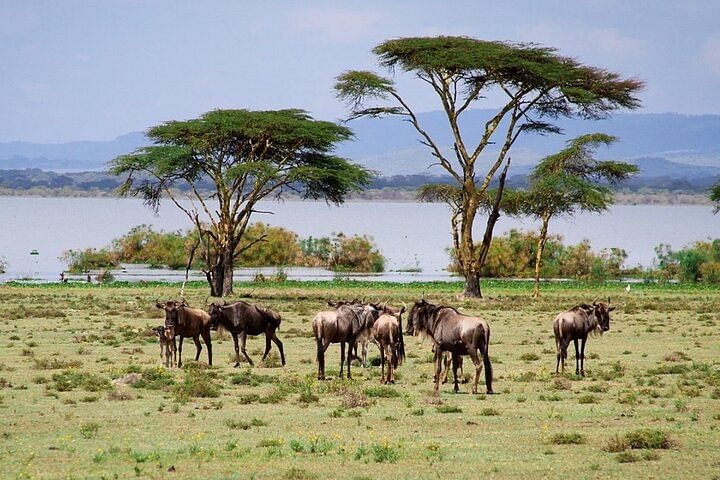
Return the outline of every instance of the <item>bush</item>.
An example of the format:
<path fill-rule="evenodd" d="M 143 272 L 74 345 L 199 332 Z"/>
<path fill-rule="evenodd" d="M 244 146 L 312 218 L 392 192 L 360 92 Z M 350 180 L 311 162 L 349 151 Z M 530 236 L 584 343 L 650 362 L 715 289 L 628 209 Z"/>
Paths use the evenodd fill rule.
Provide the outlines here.
<path fill-rule="evenodd" d="M 377 249 L 370 237 L 355 235 L 350 237 L 338 232 L 331 238 L 310 238 L 299 241 L 297 234 L 281 227 L 273 227 L 260 222 L 248 226 L 238 247 L 237 266 L 247 267 L 284 266 L 304 266 L 323 267 L 338 271 L 380 272 L 384 270 L 385 259 Z M 92 269 L 105 269 L 115 267 L 120 263 L 136 263 L 147 264 L 155 268 L 166 267 L 177 270 L 186 267 L 191 250 L 197 243 L 198 231 L 182 232 L 154 232 L 150 226 L 144 224 L 132 228 L 128 233 L 112 242 L 110 247 L 102 249 L 68 250 L 60 258 L 72 273 L 79 273 Z M 191 266 L 196 269 L 204 267 L 202 255 L 196 255 Z M 279 271 L 276 280 L 286 278 L 284 271 Z"/>
<path fill-rule="evenodd" d="M 549 235 L 543 253 L 541 268 L 541 276 L 547 278 L 573 278 L 587 280 L 599 280 L 609 278 L 619 278 L 623 273 L 623 266 L 628 254 L 624 250 L 617 248 L 606 249 L 599 254 L 594 253 L 588 240 L 584 240 L 579 244 L 572 246 L 563 245 L 561 236 Z M 498 278 L 530 278 L 534 276 L 535 260 L 539 235 L 534 232 L 525 232 L 513 229 L 505 235 L 493 238 L 487 258 L 482 270 L 483 276 Z M 448 268 L 455 273 L 461 270 L 456 262 Z"/>
<path fill-rule="evenodd" d="M 550 440 L 551 443 L 559 445 L 577 445 L 586 443 L 586 437 L 579 433 L 574 432 L 570 433 L 557 433 L 552 436 Z"/>
<path fill-rule="evenodd" d="M 676 278 L 683 282 L 695 282 L 700 281 L 711 284 L 720 284 L 720 239 L 716 239 L 710 242 L 696 242 L 678 251 L 673 251 L 668 245 L 662 244 L 655 248 L 657 259 L 658 270 L 664 278 Z"/>
<path fill-rule="evenodd" d="M 91 248 L 83 250 L 69 250 L 64 252 L 60 258 L 61 262 L 67 265 L 69 271 L 73 273 L 82 273 L 92 269 L 107 268 L 115 267 L 119 264 L 114 252 L 104 249 L 98 250 Z"/>

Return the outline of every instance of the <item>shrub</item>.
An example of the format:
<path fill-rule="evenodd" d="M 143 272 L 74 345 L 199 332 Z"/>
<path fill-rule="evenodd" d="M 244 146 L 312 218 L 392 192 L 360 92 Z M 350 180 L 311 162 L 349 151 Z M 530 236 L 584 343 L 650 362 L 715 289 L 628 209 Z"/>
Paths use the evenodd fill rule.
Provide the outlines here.
<path fill-rule="evenodd" d="M 82 273 L 92 269 L 109 268 L 118 266 L 118 261 L 114 253 L 105 249 L 97 250 L 92 248 L 88 248 L 83 250 L 69 250 L 64 252 L 60 258 L 61 262 L 67 265 L 69 271 L 73 273 Z"/>
<path fill-rule="evenodd" d="M 586 437 L 582 434 L 575 432 L 570 433 L 557 433 L 552 436 L 550 440 L 551 443 L 559 445 L 577 445 L 586 443 Z"/>
<path fill-rule="evenodd" d="M 667 434 L 659 430 L 651 429 L 642 429 L 636 431 L 630 432 L 625 435 L 629 447 L 633 449 L 668 449 L 672 447 L 673 443 Z"/>
<path fill-rule="evenodd" d="M 176 401 L 181 402 L 187 401 L 190 397 L 213 398 L 219 397 L 220 393 L 221 387 L 214 382 L 214 376 L 207 371 L 197 368 L 189 367 L 194 364 L 188 364 L 188 368 L 185 369 L 185 376 L 183 382 L 175 386 L 175 393 Z"/>
<path fill-rule="evenodd" d="M 91 439 L 96 437 L 100 428 L 100 424 L 93 422 L 89 422 L 82 425 L 80 429 L 81 436 L 86 439 Z"/>
<path fill-rule="evenodd" d="M 389 444 L 386 441 L 381 444 L 373 444 L 371 447 L 373 461 L 377 463 L 395 463 L 399 460 L 401 456 L 399 448 Z"/>
<path fill-rule="evenodd" d="M 53 374 L 52 378 L 53 382 L 51 387 L 59 391 L 70 391 L 76 388 L 80 388 L 92 392 L 96 392 L 110 389 L 111 385 L 109 379 L 94 374 L 73 370 L 66 370 L 62 372 Z"/>

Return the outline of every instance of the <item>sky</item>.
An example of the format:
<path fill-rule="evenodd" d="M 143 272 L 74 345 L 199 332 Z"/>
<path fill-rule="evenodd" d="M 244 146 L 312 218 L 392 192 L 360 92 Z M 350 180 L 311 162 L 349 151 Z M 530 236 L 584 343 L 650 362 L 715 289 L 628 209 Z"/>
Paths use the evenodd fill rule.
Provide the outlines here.
<path fill-rule="evenodd" d="M 49 143 L 82 140 L 107 140 L 169 120 L 189 119 L 216 108 L 278 109 L 303 108 L 319 119 L 338 120 L 348 112 L 333 94 L 334 77 L 347 69 L 379 70 L 371 48 L 387 39 L 408 36 L 464 35 L 481 39 L 540 43 L 583 62 L 644 80 L 647 85 L 641 96 L 644 113 L 720 114 L 720 1 L 607 0 L 567 1 L 514 0 L 496 1 L 227 1 L 138 0 L 74 1 L 0 0 L 0 141 L 27 141 Z M 419 113 L 440 108 L 425 86 L 397 72 L 398 87 Z"/>

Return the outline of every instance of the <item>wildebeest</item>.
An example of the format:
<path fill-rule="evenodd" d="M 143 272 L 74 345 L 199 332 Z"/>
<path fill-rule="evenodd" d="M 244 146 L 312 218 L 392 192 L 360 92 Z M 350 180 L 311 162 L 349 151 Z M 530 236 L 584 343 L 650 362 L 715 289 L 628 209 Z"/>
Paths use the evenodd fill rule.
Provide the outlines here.
<path fill-rule="evenodd" d="M 346 343 L 350 346 L 354 345 L 359 336 L 367 334 L 380 313 L 379 309 L 376 305 L 370 304 L 362 305 L 342 302 L 338 302 L 336 310 L 319 312 L 312 321 L 313 332 L 316 340 L 318 368 L 318 379 L 325 379 L 325 352 L 331 343 L 341 343 L 340 377 L 343 377 L 343 366 L 345 362 L 345 347 Z M 347 366 L 347 376 L 351 379 L 350 362 L 348 357 Z"/>
<path fill-rule="evenodd" d="M 433 305 L 422 298 L 414 304 L 409 313 L 407 333 L 410 335 L 423 334 L 431 338 L 434 343 L 435 361 L 435 391 L 439 390 L 441 379 L 442 362 L 443 352 L 448 351 L 452 353 L 454 380 L 454 391 L 459 391 L 457 372 L 461 355 L 469 355 L 474 363 L 476 371 L 475 380 L 472 390 L 473 394 L 477 393 L 477 388 L 479 377 L 484 365 L 485 369 L 485 380 L 487 393 L 492 395 L 492 367 L 489 356 L 489 346 L 490 330 L 488 325 L 482 318 L 463 315 L 454 307 Z M 482 357 L 482 364 L 479 357 L 478 351 Z"/>
<path fill-rule="evenodd" d="M 381 359 L 381 384 L 394 383 L 394 370 L 401 364 L 405 357 L 404 344 L 402 334 L 402 315 L 406 309 L 404 305 L 399 311 L 386 306 L 383 310 L 383 312 L 373 324 L 371 331 L 372 337 L 379 346 Z M 385 364 L 388 364 L 386 377 L 385 373 Z"/>
<path fill-rule="evenodd" d="M 153 330 L 157 335 L 160 347 L 160 357 L 165 367 L 170 367 L 174 366 L 177 360 L 177 350 L 174 335 L 174 327 L 159 326 L 153 329 Z"/>
<path fill-rule="evenodd" d="M 610 329 L 610 312 L 616 308 L 610 306 L 610 299 L 606 302 L 593 302 L 592 305 L 581 304 L 568 311 L 558 314 L 554 320 L 553 327 L 556 344 L 557 355 L 556 374 L 560 371 L 560 364 L 564 373 L 567 350 L 570 340 L 574 341 L 575 349 L 576 369 L 575 373 L 584 376 L 584 351 L 587 338 L 589 334 L 600 334 Z M 582 341 L 579 348 L 578 340 Z"/>
<path fill-rule="evenodd" d="M 212 366 L 212 349 L 210 333 L 211 320 L 209 315 L 203 310 L 189 307 L 184 299 L 182 302 L 172 301 L 168 301 L 163 304 L 156 302 L 156 307 L 165 311 L 165 328 L 173 327 L 174 336 L 180 336 L 178 351 L 178 359 L 177 366 L 182 367 L 182 347 L 184 338 L 192 338 L 196 346 L 196 355 L 195 360 L 198 361 L 202 348 L 199 339 L 201 335 L 207 348 L 208 354 L 208 364 Z"/>
<path fill-rule="evenodd" d="M 208 311 L 211 318 L 212 329 L 216 330 L 219 326 L 231 332 L 234 341 L 236 362 L 234 366 L 239 368 L 240 364 L 239 350 L 241 351 L 250 365 L 254 365 L 246 350 L 246 340 L 248 335 L 255 336 L 264 333 L 266 342 L 265 350 L 262 360 L 266 359 L 271 349 L 271 340 L 276 344 L 279 350 L 283 367 L 285 363 L 283 344 L 277 336 L 276 331 L 280 327 L 281 319 L 279 314 L 272 310 L 242 301 L 238 301 L 232 304 L 224 305 L 211 304 Z"/>

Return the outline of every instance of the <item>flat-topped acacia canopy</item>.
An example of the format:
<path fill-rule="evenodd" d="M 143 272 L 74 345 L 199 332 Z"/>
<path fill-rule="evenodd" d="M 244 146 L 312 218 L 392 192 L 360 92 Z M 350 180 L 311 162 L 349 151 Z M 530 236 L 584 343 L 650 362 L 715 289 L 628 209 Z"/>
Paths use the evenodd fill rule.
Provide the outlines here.
<path fill-rule="evenodd" d="M 192 220 L 206 244 L 204 253 L 208 269 L 207 274 L 213 296 L 223 296 L 232 292 L 232 278 L 233 262 L 242 251 L 238 246 L 258 201 L 271 195 L 278 196 L 288 190 L 305 198 L 320 199 L 340 204 L 350 192 L 359 190 L 370 182 L 373 173 L 333 154 L 336 144 L 352 137 L 351 129 L 331 122 L 314 120 L 307 112 L 297 109 L 270 111 L 239 110 L 214 110 L 192 120 L 166 122 L 148 129 L 147 135 L 155 144 L 126 155 L 118 157 L 111 162 L 111 173 L 127 176 L 119 193 L 142 196 L 147 204 L 157 209 L 162 196 L 167 196 Z M 177 201 L 178 191 L 172 188 L 179 183 L 189 184 L 189 197 L 201 206 L 187 207 Z M 196 188 L 196 183 L 202 179 L 215 187 L 206 192 Z"/>
<path fill-rule="evenodd" d="M 465 296 L 480 296 L 479 279 L 482 257 L 473 241 L 473 224 L 482 199 L 486 197 L 490 183 L 503 164 L 509 160 L 508 152 L 520 134 L 530 132 L 544 134 L 561 132 L 553 121 L 561 117 L 577 116 L 590 119 L 604 118 L 612 111 L 622 108 L 634 109 L 641 106 L 636 94 L 643 86 L 643 82 L 595 67 L 584 65 L 572 58 L 560 55 L 552 48 L 531 44 L 491 41 L 455 36 L 401 38 L 385 41 L 373 49 L 381 65 L 393 72 L 399 70 L 413 74 L 435 92 L 445 113 L 453 138 L 452 153 L 448 154 L 425 129 L 408 102 L 397 90 L 393 80 L 370 71 L 346 71 L 338 76 L 335 87 L 338 97 L 348 103 L 351 118 L 402 115 L 411 123 L 419 135 L 420 142 L 428 148 L 439 166 L 447 171 L 457 182 L 458 194 L 447 197 L 453 205 L 451 225 L 453 238 L 457 240 L 456 256 L 466 279 Z M 459 120 L 463 112 L 490 93 L 499 93 L 503 104 L 487 122 L 477 139 L 464 134 Z M 482 169 L 478 166 L 480 155 L 489 144 L 498 148 L 497 157 Z M 481 248 L 489 247 L 484 240 Z"/>

